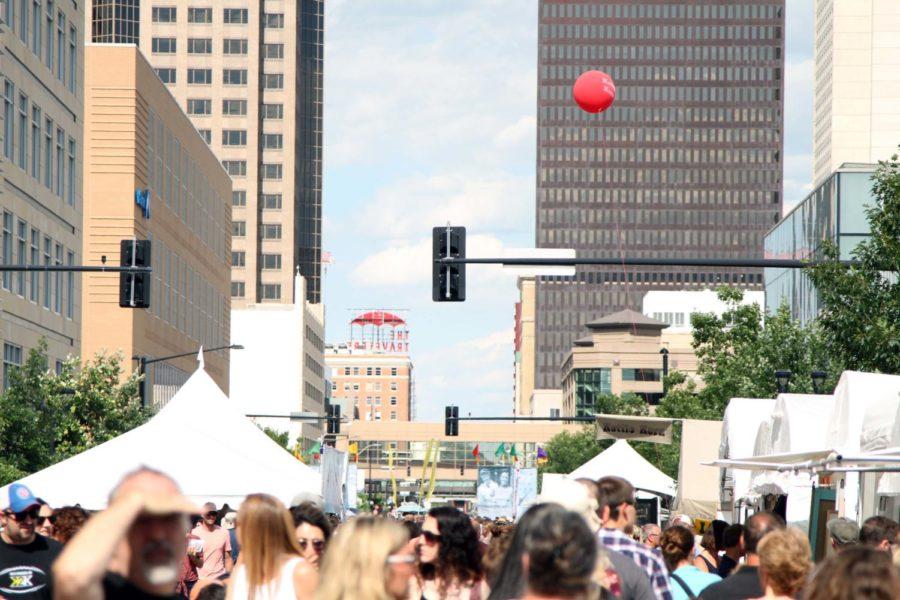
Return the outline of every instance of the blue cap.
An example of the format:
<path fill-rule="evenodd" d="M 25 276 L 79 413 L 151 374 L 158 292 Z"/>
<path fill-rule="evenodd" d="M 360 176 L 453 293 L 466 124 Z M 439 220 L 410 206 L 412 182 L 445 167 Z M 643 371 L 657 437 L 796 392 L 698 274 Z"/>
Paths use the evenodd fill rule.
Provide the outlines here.
<path fill-rule="evenodd" d="M 40 504 L 29 488 L 23 484 L 13 483 L 8 487 L 9 499 L 8 510 L 16 513 L 25 511 L 32 507 Z"/>

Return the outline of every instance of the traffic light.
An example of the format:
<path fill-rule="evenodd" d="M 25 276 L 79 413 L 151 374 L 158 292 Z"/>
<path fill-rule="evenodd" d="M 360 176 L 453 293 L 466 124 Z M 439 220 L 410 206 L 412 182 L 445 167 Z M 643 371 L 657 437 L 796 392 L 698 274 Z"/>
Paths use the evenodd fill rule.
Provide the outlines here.
<path fill-rule="evenodd" d="M 326 406 L 326 416 L 327 414 L 326 422 L 327 428 L 326 433 L 330 435 L 336 435 L 340 433 L 340 405 L 335 404 Z"/>
<path fill-rule="evenodd" d="M 458 406 L 445 406 L 445 436 L 451 437 L 452 436 L 458 436 L 458 426 L 459 422 L 458 411 Z"/>
<path fill-rule="evenodd" d="M 119 306 L 127 308 L 150 308 L 150 273 L 130 273 L 122 272 L 120 276 L 120 291 Z M 147 267 L 151 266 L 151 240 L 120 240 L 120 266 L 126 266 Z"/>
<path fill-rule="evenodd" d="M 465 274 L 466 264 L 443 264 L 438 261 L 442 258 L 465 258 L 466 232 L 465 227 L 447 227 L 433 227 L 433 302 L 458 302 L 465 301 Z"/>

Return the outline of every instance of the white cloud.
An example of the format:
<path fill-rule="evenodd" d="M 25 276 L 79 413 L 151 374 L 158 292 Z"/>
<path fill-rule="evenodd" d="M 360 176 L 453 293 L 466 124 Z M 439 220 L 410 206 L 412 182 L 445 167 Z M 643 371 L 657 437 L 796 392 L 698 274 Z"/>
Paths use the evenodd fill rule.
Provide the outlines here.
<path fill-rule="evenodd" d="M 497 135 L 495 141 L 496 145 L 501 148 L 505 148 L 517 146 L 528 141 L 535 144 L 536 128 L 536 116 L 524 116 L 514 123 L 502 129 Z"/>

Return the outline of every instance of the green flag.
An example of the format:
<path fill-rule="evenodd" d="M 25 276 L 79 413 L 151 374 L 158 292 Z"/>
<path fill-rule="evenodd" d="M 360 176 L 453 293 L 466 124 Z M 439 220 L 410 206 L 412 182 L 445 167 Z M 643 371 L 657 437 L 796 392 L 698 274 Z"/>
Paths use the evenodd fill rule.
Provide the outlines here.
<path fill-rule="evenodd" d="M 321 443 L 317 443 L 312 446 L 309 450 L 307 450 L 306 454 L 321 454 Z"/>
<path fill-rule="evenodd" d="M 514 459 L 516 462 L 518 459 L 515 444 L 513 444 L 515 443 L 511 444 L 510 457 Z"/>
<path fill-rule="evenodd" d="M 505 456 L 507 452 L 506 448 L 505 443 L 501 442 L 499 446 L 497 448 L 494 454 L 495 458 L 500 457 L 501 458 Z"/>

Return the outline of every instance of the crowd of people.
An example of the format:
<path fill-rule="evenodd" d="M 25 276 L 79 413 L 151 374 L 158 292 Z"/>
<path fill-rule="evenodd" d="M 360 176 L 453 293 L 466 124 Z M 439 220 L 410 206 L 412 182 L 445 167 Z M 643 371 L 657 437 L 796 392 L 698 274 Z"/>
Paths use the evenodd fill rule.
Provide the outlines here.
<path fill-rule="evenodd" d="M 827 558 L 815 565 L 807 536 L 770 512 L 755 512 L 742 525 L 715 521 L 700 534 L 686 515 L 675 515 L 665 526 L 636 524 L 635 491 L 629 481 L 616 477 L 562 481 L 545 491 L 516 523 L 477 519 L 452 506 L 435 506 L 423 517 L 356 515 L 343 522 L 324 512 L 315 497 L 297 496 L 289 507 L 266 493 L 249 495 L 236 511 L 210 503 L 198 507 L 182 495 L 176 483 L 166 474 L 144 467 L 126 475 L 111 494 L 107 508 L 92 515 L 76 505 L 53 509 L 20 483 L 9 486 L 0 518 L 0 598 L 79 600 L 131 599 L 196 600 L 422 600 L 685 599 L 802 598 L 810 600 L 900 599 L 900 548 L 900 524 L 883 516 L 870 517 L 860 527 L 853 521 L 837 517 L 826 524 L 831 546 Z"/>

